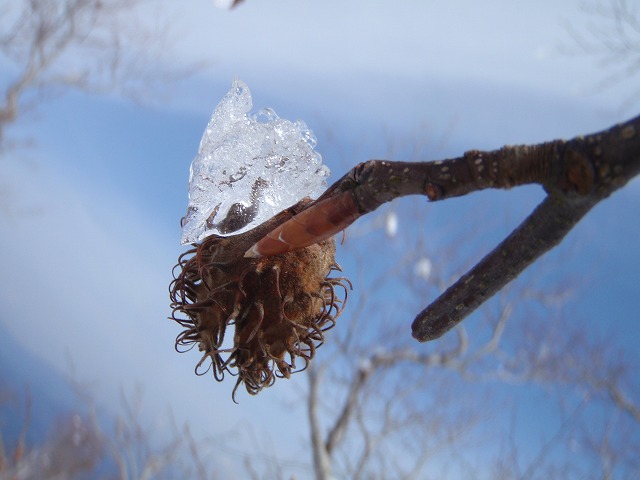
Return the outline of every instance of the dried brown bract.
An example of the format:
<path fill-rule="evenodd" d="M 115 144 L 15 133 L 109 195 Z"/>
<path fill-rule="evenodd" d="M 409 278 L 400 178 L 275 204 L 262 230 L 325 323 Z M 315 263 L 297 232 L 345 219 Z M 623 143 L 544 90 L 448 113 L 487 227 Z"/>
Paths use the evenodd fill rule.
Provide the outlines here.
<path fill-rule="evenodd" d="M 196 367 L 196 373 L 201 375 L 211 369 L 217 381 L 223 380 L 225 372 L 239 376 L 233 392 L 234 400 L 237 389 L 242 382 L 250 394 L 257 394 L 261 389 L 272 385 L 277 377 L 289 377 L 292 372 L 304 370 L 324 340 L 324 332 L 333 327 L 345 304 L 350 281 L 342 277 L 330 277 L 332 272 L 341 270 L 335 262 L 335 244 L 333 238 L 287 254 L 258 258 L 245 258 L 244 254 L 257 240 L 302 209 L 305 200 L 250 231 L 239 235 L 224 237 L 212 235 L 180 256 L 174 271 L 174 279 L 170 286 L 172 318 L 186 329 L 176 338 L 176 351 L 187 351 L 197 344 L 203 356 Z M 232 346 L 222 347 L 229 327 L 235 327 Z"/>

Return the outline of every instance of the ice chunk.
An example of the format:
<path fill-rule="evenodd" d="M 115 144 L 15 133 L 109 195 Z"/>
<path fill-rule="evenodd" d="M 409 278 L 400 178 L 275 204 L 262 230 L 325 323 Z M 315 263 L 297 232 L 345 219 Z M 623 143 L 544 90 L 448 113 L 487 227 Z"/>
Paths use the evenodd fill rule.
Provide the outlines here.
<path fill-rule="evenodd" d="M 235 79 L 230 90 L 216 107 L 202 138 L 198 153 L 191 164 L 189 186 L 189 204 L 187 213 L 183 221 L 182 244 L 197 242 L 212 234 L 224 236 L 241 233 L 255 227 L 306 196 L 317 197 L 326 187 L 326 179 L 330 172 L 322 163 L 321 155 L 314 150 L 316 139 L 303 121 L 293 122 L 281 118 L 272 110 L 267 108 L 251 115 L 252 101 L 250 92 L 246 84 Z"/>

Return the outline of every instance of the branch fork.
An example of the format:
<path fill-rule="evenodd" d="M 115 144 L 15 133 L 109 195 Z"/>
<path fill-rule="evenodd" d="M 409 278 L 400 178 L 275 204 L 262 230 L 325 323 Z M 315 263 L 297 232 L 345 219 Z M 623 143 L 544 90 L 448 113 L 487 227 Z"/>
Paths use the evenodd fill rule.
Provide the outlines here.
<path fill-rule="evenodd" d="M 413 336 L 421 342 L 438 338 L 450 330 L 522 272 L 525 268 L 562 241 L 565 236 L 592 207 L 623 186 L 640 172 L 640 116 L 607 130 L 567 141 L 559 140 L 533 145 L 508 146 L 492 151 L 471 150 L 457 158 L 427 162 L 395 162 L 384 160 L 371 160 L 359 164 L 337 181 L 319 198 L 257 243 L 247 252 L 248 256 L 272 255 L 304 247 L 335 235 L 361 216 L 373 211 L 384 203 L 406 195 L 424 195 L 431 201 L 440 201 L 489 188 L 505 189 L 528 184 L 540 184 L 548 195 L 513 232 L 417 316 L 412 325 Z"/>

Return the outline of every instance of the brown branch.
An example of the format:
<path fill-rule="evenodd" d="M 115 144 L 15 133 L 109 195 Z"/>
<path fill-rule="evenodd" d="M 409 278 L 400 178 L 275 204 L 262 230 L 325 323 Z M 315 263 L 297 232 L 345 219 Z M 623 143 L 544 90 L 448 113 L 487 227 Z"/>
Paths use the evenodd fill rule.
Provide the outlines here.
<path fill-rule="evenodd" d="M 629 121 L 603 132 L 585 137 L 579 137 L 565 144 L 554 161 L 555 181 L 545 183 L 548 195 L 529 217 L 489 254 L 417 316 L 412 326 L 413 336 L 421 342 L 438 338 L 456 325 L 505 285 L 516 277 L 530 264 L 559 243 L 564 237 L 593 206 L 624 185 L 640 171 L 640 116 Z"/>
<path fill-rule="evenodd" d="M 564 237 L 593 206 L 624 185 L 640 171 L 640 116 L 605 131 L 567 141 L 558 140 L 533 146 L 510 146 L 491 152 L 470 151 L 458 158 L 432 162 L 396 162 L 373 160 L 359 164 L 333 185 L 304 211 L 289 222 L 307 225 L 307 230 L 312 231 L 322 222 L 310 221 L 310 212 L 328 216 L 322 225 L 333 225 L 333 230 L 323 232 L 324 238 L 344 228 L 357 218 L 398 197 L 414 194 L 426 195 L 431 201 L 442 200 L 489 188 L 510 188 L 514 186 L 535 183 L 544 187 L 548 195 L 529 217 L 489 254 L 415 318 L 412 328 L 414 337 L 421 342 L 437 338 L 452 328 L 517 276 L 529 265 L 560 242 Z"/>
<path fill-rule="evenodd" d="M 539 257 L 558 244 L 562 239 L 596 202 L 591 202 L 580 205 L 571 205 L 548 196 L 521 225 L 517 228 L 501 243 L 417 316 L 412 326 L 413 336 L 420 341 L 424 341 L 438 338 L 455 326 L 478 307 L 514 279 L 528 266 Z"/>
<path fill-rule="evenodd" d="M 508 146 L 492 152 L 468 151 L 462 157 L 432 162 L 395 162 L 383 160 L 371 160 L 359 164 L 331 186 L 314 204 L 338 196 L 344 192 L 350 191 L 353 196 L 359 215 L 363 215 L 396 198 L 408 195 L 426 195 L 430 201 L 442 200 L 489 188 L 510 188 L 514 186 L 534 183 L 547 184 L 552 180 L 553 161 L 564 142 L 556 141 L 533 146 Z"/>

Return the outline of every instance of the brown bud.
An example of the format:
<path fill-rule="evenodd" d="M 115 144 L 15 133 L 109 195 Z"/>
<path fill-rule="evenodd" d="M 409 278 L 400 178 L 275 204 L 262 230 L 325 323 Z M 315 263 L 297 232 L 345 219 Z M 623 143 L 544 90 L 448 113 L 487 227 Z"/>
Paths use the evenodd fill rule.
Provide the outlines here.
<path fill-rule="evenodd" d="M 172 318 L 186 329 L 176 338 L 176 349 L 180 351 L 189 350 L 196 344 L 204 355 L 196 367 L 196 374 L 205 374 L 210 368 L 216 380 L 221 381 L 226 372 L 239 377 L 233 392 L 234 399 L 237 388 L 243 383 L 250 394 L 257 394 L 261 389 L 272 385 L 277 377 L 289 377 L 291 373 L 305 369 L 324 340 L 324 332 L 333 327 L 344 306 L 351 283 L 344 277 L 331 278 L 331 273 L 341 270 L 335 262 L 335 244 L 332 238 L 299 250 L 280 255 L 257 258 L 244 258 L 245 251 L 261 234 L 290 215 L 286 212 L 270 221 L 244 234 L 227 237 L 210 236 L 181 256 L 174 270 L 174 280 L 170 287 Z M 234 330 L 232 345 L 224 349 L 223 343 L 230 328 Z"/>

